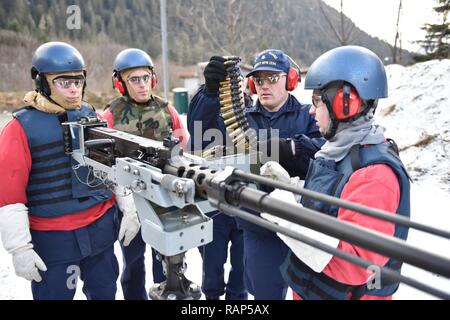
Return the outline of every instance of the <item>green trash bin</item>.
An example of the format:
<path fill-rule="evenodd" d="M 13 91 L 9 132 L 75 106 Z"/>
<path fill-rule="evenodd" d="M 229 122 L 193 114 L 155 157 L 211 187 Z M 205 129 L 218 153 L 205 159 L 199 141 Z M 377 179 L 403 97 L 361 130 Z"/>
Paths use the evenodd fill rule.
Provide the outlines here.
<path fill-rule="evenodd" d="M 188 90 L 185 88 L 174 88 L 172 91 L 174 95 L 174 106 L 179 114 L 185 114 L 187 113 L 188 105 Z"/>

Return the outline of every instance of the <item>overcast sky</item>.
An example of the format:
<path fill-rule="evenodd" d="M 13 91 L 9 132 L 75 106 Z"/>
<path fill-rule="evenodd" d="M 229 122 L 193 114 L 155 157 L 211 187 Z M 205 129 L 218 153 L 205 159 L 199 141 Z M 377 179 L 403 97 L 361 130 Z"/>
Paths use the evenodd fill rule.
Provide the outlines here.
<path fill-rule="evenodd" d="M 395 38 L 395 30 L 399 0 L 343 0 L 344 12 L 359 28 L 372 35 L 387 41 L 392 45 Z M 400 18 L 400 30 L 402 41 L 402 48 L 410 50 L 416 50 L 420 47 L 412 41 L 423 39 L 425 32 L 420 28 L 426 23 L 437 23 L 437 17 L 433 9 L 437 2 L 434 0 L 403 0 L 402 5 L 402 14 Z M 329 5 L 340 11 L 340 0 L 323 0 Z"/>

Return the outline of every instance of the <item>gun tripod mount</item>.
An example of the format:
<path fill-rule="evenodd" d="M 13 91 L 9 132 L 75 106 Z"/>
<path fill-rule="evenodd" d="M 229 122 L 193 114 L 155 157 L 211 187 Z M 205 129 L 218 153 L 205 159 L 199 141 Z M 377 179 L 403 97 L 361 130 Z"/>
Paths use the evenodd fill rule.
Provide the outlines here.
<path fill-rule="evenodd" d="M 163 261 L 163 265 L 166 279 L 163 283 L 155 284 L 149 289 L 149 297 L 153 300 L 198 300 L 201 296 L 201 290 L 199 286 L 186 278 L 184 274 L 186 271 L 185 254 L 184 252 L 174 256 L 164 256 Z M 162 259 L 161 255 L 159 253 L 157 258 Z"/>

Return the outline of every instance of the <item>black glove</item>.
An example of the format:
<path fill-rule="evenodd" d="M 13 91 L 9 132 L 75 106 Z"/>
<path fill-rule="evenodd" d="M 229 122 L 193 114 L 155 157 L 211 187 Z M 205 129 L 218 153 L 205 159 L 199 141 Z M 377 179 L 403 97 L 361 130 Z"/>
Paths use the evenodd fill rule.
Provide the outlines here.
<path fill-rule="evenodd" d="M 204 71 L 205 83 L 205 88 L 208 93 L 214 94 L 219 91 L 219 82 L 226 80 L 227 73 L 226 68 L 224 64 L 225 59 L 220 56 L 212 56 L 209 62 L 206 66 Z"/>
<path fill-rule="evenodd" d="M 261 153 L 261 162 L 265 163 L 269 161 L 275 161 L 279 162 L 283 167 L 295 158 L 295 144 L 292 139 L 278 138 L 272 138 L 264 141 L 259 141 L 258 144 L 259 148 L 258 149 Z M 272 144 L 275 148 L 276 149 L 272 149 Z M 277 148 L 274 146 L 279 146 Z"/>

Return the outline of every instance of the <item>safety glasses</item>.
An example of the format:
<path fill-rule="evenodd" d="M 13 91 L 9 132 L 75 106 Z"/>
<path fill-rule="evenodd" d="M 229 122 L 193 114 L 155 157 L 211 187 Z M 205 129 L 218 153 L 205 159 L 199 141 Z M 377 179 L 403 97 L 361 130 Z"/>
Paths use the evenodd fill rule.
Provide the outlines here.
<path fill-rule="evenodd" d="M 147 74 L 147 75 L 140 76 L 136 76 L 128 77 L 127 80 L 128 81 L 132 84 L 135 85 L 137 85 L 141 83 L 141 80 L 144 84 L 148 84 L 150 80 L 151 76 Z"/>
<path fill-rule="evenodd" d="M 85 80 L 84 78 L 66 78 L 60 77 L 62 78 L 57 78 L 53 80 L 53 84 L 57 87 L 63 89 L 68 89 L 72 87 L 73 84 L 76 88 L 82 88 L 84 84 Z"/>
<path fill-rule="evenodd" d="M 318 107 L 318 104 L 321 102 L 323 102 L 322 96 L 320 95 L 312 95 L 312 102 L 315 107 Z"/>
<path fill-rule="evenodd" d="M 254 83 L 259 86 L 262 86 L 266 80 L 269 84 L 274 84 L 278 82 L 281 78 L 282 77 L 287 75 L 285 74 L 274 74 L 272 75 L 264 78 L 260 77 L 254 77 Z"/>

